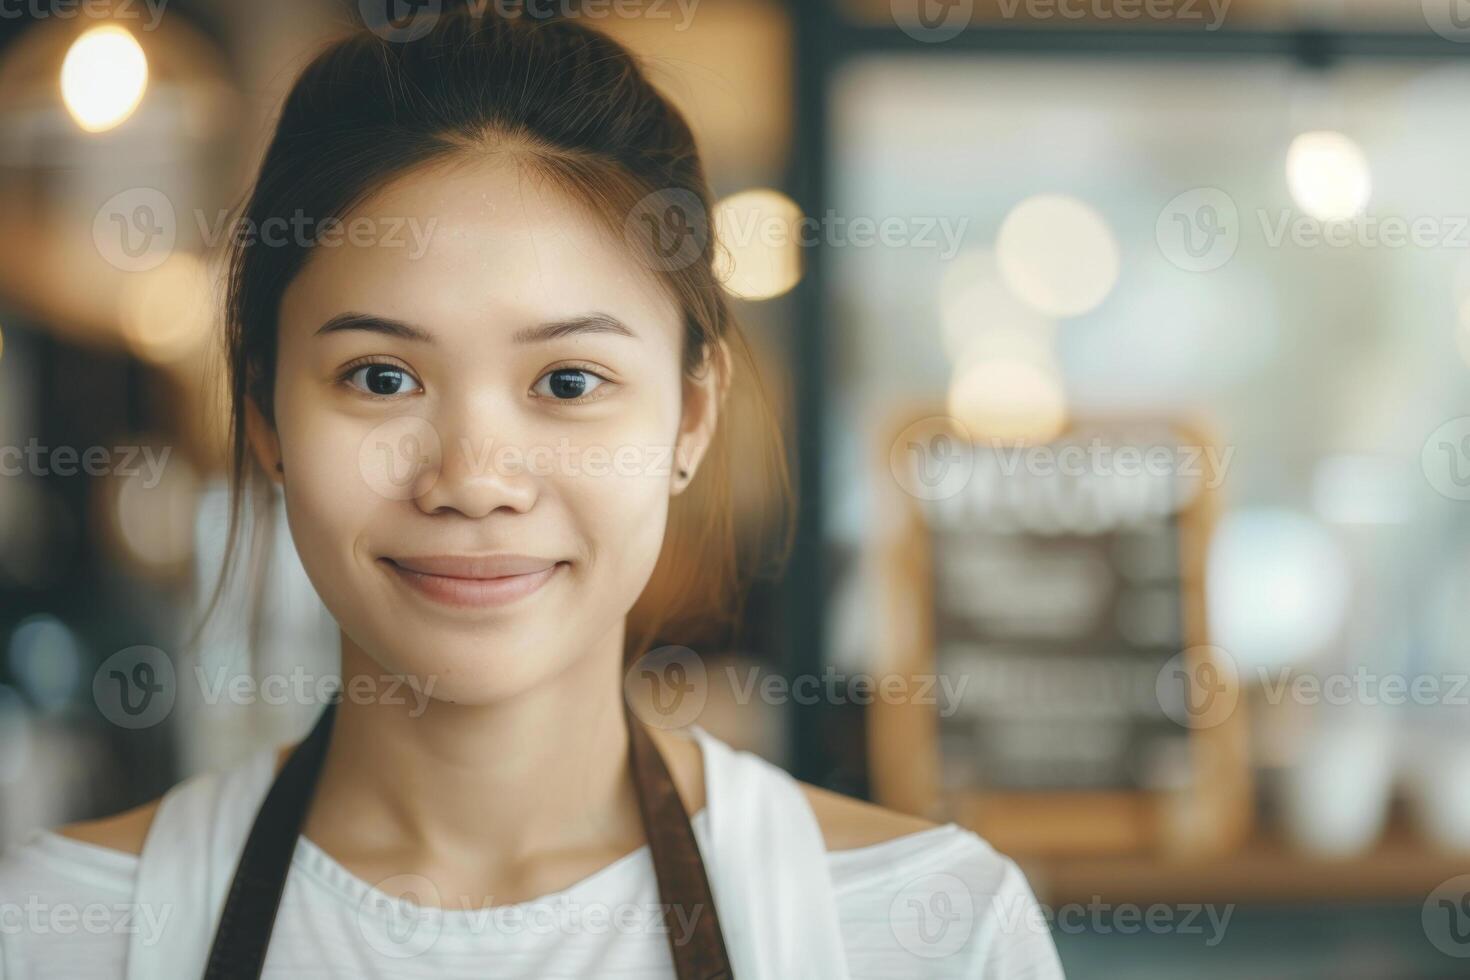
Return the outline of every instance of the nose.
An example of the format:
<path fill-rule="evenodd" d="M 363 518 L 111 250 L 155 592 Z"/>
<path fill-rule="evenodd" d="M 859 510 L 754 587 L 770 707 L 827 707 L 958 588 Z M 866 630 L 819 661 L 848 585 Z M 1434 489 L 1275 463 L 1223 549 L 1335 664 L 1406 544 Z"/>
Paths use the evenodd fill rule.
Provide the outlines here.
<path fill-rule="evenodd" d="M 456 511 L 467 517 L 481 518 L 501 509 L 525 513 L 535 504 L 539 491 L 536 474 L 525 463 L 525 451 L 513 410 L 481 404 L 467 406 L 449 416 L 434 419 L 442 440 L 439 471 L 429 488 L 414 499 L 421 512 L 432 515 L 444 511 Z"/>

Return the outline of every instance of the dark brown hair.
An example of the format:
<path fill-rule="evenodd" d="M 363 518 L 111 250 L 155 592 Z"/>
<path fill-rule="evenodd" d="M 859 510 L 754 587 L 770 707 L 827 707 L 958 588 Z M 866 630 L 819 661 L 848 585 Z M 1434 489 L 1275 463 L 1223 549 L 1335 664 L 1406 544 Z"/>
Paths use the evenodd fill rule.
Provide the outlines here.
<path fill-rule="evenodd" d="M 444 11 L 425 35 L 406 41 L 389 40 L 365 27 L 331 43 L 310 62 L 289 93 L 242 218 L 256 229 L 304 214 L 321 224 L 344 216 L 385 184 L 428 164 L 484 152 L 508 153 L 580 200 L 646 260 L 678 304 L 684 321 L 682 368 L 687 376 L 712 366 L 731 382 L 717 431 L 693 483 L 672 502 L 662 553 L 648 586 L 630 614 L 626 657 L 635 658 L 655 642 L 697 642 L 738 621 L 749 577 L 786 559 L 792 543 L 791 489 L 779 425 L 716 274 L 708 220 L 711 195 L 692 133 L 683 116 L 654 88 L 631 53 L 616 41 L 579 22 L 504 15 L 488 4 L 485 12 Z M 253 400 L 271 424 L 279 309 L 283 293 L 310 256 L 311 242 L 266 245 L 236 241 L 230 259 L 226 297 L 225 344 L 229 388 L 231 500 L 224 565 L 194 640 L 215 610 L 238 555 L 244 502 L 252 500 L 260 545 L 273 489 L 248 450 L 245 421 L 246 400 Z M 654 225 L 673 207 L 698 233 L 676 261 L 628 230 Z M 755 524 L 749 529 L 737 520 L 736 486 L 755 487 Z M 253 577 L 258 602 L 261 559 L 256 557 Z"/>

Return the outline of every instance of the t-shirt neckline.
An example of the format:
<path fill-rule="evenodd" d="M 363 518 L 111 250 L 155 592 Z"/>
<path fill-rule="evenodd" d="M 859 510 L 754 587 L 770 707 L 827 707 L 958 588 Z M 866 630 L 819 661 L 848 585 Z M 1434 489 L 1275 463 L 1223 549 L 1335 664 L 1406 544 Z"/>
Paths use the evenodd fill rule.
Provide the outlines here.
<path fill-rule="evenodd" d="M 635 893 L 630 881 L 642 877 L 646 865 L 651 878 L 651 852 L 646 842 L 561 889 L 518 902 L 466 905 L 422 903 L 412 899 L 390 895 L 352 872 L 305 835 L 300 835 L 292 863 L 356 910 L 358 915 L 381 917 L 393 915 L 436 920 L 437 925 L 457 932 L 481 929 L 486 916 L 523 916 L 550 905 L 554 906 L 566 903 L 616 905 L 630 900 Z M 708 809 L 706 805 L 690 818 L 697 834 L 706 830 Z M 429 884 L 418 876 L 411 876 L 416 883 Z"/>

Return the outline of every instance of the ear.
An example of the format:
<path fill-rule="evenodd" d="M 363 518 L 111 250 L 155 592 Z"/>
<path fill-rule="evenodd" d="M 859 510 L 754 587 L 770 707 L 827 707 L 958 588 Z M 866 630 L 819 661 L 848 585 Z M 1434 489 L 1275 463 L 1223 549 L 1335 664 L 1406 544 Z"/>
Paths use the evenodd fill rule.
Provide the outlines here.
<path fill-rule="evenodd" d="M 730 385 L 732 361 L 727 343 L 721 339 L 706 349 L 705 359 L 695 376 L 684 378 L 683 410 L 675 449 L 671 488 L 674 495 L 682 493 L 693 479 L 699 465 L 712 440 Z M 680 478 L 679 468 L 687 470 L 688 477 Z"/>
<path fill-rule="evenodd" d="M 283 483 L 283 474 L 277 466 L 282 462 L 278 437 L 274 428 L 265 418 L 254 397 L 246 396 L 246 421 L 247 438 L 255 458 L 270 480 L 278 484 Z"/>

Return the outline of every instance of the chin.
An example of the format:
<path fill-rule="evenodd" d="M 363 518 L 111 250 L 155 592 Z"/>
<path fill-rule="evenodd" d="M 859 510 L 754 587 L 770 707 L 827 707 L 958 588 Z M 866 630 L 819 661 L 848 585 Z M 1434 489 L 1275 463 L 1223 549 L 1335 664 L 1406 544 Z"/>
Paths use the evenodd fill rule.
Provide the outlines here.
<path fill-rule="evenodd" d="M 561 669 L 565 655 L 546 642 L 493 636 L 467 637 L 457 631 L 451 635 L 431 629 L 417 630 L 410 636 L 381 638 L 376 642 L 358 645 L 387 673 L 407 677 L 415 688 L 432 700 L 464 705 L 490 705 L 522 694 L 553 677 Z"/>

